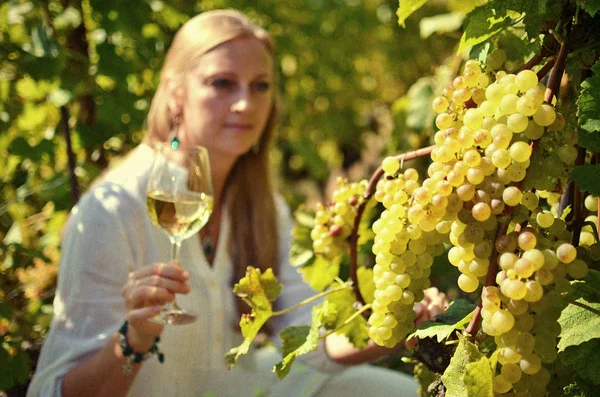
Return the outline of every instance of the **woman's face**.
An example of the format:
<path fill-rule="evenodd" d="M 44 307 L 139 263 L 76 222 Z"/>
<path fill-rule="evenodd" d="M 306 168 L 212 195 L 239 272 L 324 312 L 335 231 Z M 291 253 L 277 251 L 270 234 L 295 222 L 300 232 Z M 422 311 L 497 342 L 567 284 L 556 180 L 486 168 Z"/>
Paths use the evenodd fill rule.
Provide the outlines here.
<path fill-rule="evenodd" d="M 273 101 L 273 60 L 266 48 L 259 40 L 253 37 L 240 37 L 222 44 L 201 57 L 197 65 L 184 79 L 182 86 L 174 92 L 174 98 L 180 110 L 181 121 L 179 135 L 182 145 L 200 145 L 206 147 L 212 157 L 217 156 L 223 160 L 228 159 L 233 161 L 251 149 L 259 140 L 267 122 Z"/>

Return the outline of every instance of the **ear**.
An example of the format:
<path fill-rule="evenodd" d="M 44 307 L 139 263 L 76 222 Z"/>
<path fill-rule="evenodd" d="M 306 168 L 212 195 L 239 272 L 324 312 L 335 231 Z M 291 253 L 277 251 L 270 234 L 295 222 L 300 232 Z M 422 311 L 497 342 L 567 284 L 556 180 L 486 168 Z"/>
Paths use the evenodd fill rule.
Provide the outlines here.
<path fill-rule="evenodd" d="M 166 87 L 168 94 L 168 101 L 167 105 L 169 110 L 169 116 L 174 119 L 177 116 L 181 116 L 183 112 L 184 94 L 184 89 L 182 85 L 177 80 L 172 78 L 168 78 L 166 82 Z"/>

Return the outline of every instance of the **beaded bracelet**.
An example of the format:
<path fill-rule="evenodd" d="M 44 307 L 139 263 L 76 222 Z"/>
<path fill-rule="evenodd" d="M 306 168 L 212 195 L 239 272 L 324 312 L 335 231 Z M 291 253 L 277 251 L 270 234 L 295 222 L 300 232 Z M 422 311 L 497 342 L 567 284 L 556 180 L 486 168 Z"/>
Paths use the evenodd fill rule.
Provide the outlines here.
<path fill-rule="evenodd" d="M 133 351 L 127 340 L 128 321 L 126 320 L 119 330 L 120 337 L 119 344 L 122 350 L 122 354 L 126 359 L 123 369 L 127 375 L 131 375 L 133 372 L 133 365 L 138 364 L 150 358 L 153 354 L 157 354 L 159 362 L 162 364 L 165 359 L 164 354 L 160 352 L 157 345 L 160 340 L 160 337 L 156 337 L 149 351 L 145 353 L 138 353 Z"/>

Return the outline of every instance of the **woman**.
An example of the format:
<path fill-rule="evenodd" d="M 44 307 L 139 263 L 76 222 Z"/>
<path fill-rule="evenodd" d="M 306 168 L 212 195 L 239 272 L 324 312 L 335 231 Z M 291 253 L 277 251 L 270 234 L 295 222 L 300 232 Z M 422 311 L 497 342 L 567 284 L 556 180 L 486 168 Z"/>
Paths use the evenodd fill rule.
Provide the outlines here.
<path fill-rule="evenodd" d="M 89 191 L 73 211 L 64 243 L 53 321 L 28 396 L 197 396 L 210 391 L 218 395 L 251 396 L 260 391 L 274 395 L 363 395 L 366 390 L 377 395 L 406 389 L 406 395 L 415 395 L 416 384 L 391 371 L 363 366 L 351 371 L 341 364 L 365 362 L 386 352 L 373 346 L 359 352 L 331 338 L 327 343 L 333 361 L 323 349 L 308 356 L 286 380 L 279 382 L 269 369 L 274 360 L 250 354 L 231 372 L 225 371 L 224 354 L 242 339 L 233 326 L 240 320 L 231 291 L 232 281 L 240 278 L 249 264 L 265 269 L 286 260 L 289 246 L 290 215 L 283 202 L 274 195 L 267 158 L 277 113 L 276 108 L 273 45 L 268 34 L 235 11 L 209 11 L 189 20 L 178 32 L 167 55 L 158 88 L 148 115 L 148 133 L 143 143 Z M 145 191 L 155 143 L 166 142 L 175 134 L 181 146 L 205 146 L 210 154 L 214 192 L 214 212 L 205 229 L 182 244 L 180 264 L 162 262 L 169 257 L 170 243 L 151 223 L 146 211 Z M 197 323 L 180 326 L 164 326 L 149 320 L 159 312 L 161 305 L 177 295 L 178 304 L 199 314 Z M 312 294 L 290 266 L 281 265 L 279 277 L 285 288 L 278 304 L 285 308 Z M 167 356 L 163 365 L 155 357 L 133 364 L 126 348 L 141 355 L 151 350 L 160 335 L 159 349 Z M 277 327 L 292 323 L 308 324 L 311 315 L 285 318 Z M 122 370 L 128 362 L 132 371 Z"/>

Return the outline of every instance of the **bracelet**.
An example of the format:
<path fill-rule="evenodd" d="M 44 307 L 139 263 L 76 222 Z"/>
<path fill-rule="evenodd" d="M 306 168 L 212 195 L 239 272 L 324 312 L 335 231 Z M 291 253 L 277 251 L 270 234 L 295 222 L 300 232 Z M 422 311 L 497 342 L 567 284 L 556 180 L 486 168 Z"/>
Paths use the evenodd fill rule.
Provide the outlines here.
<path fill-rule="evenodd" d="M 119 344 L 122 350 L 122 354 L 127 359 L 123 366 L 123 370 L 127 375 L 131 375 L 133 372 L 133 368 L 134 364 L 138 364 L 150 358 L 153 354 L 157 354 L 159 362 L 162 364 L 165 359 L 164 354 L 160 352 L 157 345 L 160 340 L 160 337 L 156 337 L 149 351 L 142 353 L 134 352 L 127 340 L 128 321 L 126 320 L 118 331 L 120 335 Z"/>

